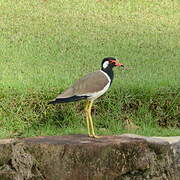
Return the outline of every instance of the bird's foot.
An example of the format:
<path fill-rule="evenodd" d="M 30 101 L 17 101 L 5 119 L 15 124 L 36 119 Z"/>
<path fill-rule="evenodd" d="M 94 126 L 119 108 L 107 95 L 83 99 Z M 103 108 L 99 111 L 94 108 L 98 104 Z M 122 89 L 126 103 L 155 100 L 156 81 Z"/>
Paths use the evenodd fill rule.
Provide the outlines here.
<path fill-rule="evenodd" d="M 101 136 L 98 136 L 94 134 L 89 134 L 89 137 L 96 138 L 101 138 Z"/>

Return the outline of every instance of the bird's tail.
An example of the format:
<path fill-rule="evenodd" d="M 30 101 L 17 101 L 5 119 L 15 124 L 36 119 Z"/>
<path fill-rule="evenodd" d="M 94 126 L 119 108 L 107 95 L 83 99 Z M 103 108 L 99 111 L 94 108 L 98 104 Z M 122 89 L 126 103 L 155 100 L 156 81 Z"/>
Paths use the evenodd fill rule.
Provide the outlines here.
<path fill-rule="evenodd" d="M 65 103 L 69 102 L 78 101 L 83 99 L 87 99 L 89 97 L 87 96 L 70 96 L 72 97 L 62 98 L 57 98 L 47 103 L 50 104 L 54 104 Z"/>

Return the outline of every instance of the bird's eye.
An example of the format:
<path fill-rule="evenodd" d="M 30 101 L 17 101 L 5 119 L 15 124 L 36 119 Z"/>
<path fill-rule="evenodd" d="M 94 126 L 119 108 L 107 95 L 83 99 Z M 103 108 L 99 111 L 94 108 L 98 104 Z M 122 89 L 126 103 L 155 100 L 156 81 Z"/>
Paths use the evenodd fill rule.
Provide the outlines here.
<path fill-rule="evenodd" d="M 116 63 L 116 60 L 110 60 L 109 63 L 111 64 Z"/>

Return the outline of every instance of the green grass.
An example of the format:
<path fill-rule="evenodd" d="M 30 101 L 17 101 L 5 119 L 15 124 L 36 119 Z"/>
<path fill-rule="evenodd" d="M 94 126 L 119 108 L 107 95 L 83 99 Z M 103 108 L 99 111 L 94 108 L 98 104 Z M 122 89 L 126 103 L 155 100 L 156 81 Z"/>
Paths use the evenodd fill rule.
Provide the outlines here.
<path fill-rule="evenodd" d="M 82 133 L 87 133 L 83 110 L 83 102 L 72 103 L 55 106 L 48 106 L 47 102 L 83 75 L 99 68 L 102 58 L 109 56 L 117 57 L 128 68 L 124 70 L 115 69 L 115 79 L 110 91 L 97 101 L 93 110 L 93 115 L 96 126 L 96 133 L 101 134 L 110 134 L 133 133 L 158 136 L 180 135 L 180 77 L 180 46 L 179 42 L 180 16 L 178 9 L 180 4 L 178 0 L 171 1 L 167 0 L 158 1 L 138 0 L 134 1 L 126 0 L 103 1 L 87 0 L 71 1 L 59 0 L 48 1 L 44 0 L 20 1 L 1 0 L 0 5 L 0 137 L 32 136 L 39 135 L 56 135 Z M 126 129 L 126 124 L 129 120 L 138 126 L 138 129 Z"/>

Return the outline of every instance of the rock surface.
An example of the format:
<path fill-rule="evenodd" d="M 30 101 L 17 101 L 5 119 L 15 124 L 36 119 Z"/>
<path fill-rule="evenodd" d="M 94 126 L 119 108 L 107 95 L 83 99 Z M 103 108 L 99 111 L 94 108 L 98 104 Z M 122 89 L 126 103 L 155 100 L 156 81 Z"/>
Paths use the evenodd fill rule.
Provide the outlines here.
<path fill-rule="evenodd" d="M 122 180 L 143 180 L 147 179 L 152 180 L 163 180 L 167 179 L 172 180 L 180 180 L 180 137 L 145 137 L 128 134 L 117 136 L 106 136 L 96 139 L 90 138 L 84 135 L 55 136 L 18 139 L 8 139 L 0 140 L 0 180 L 71 180 Z"/>

